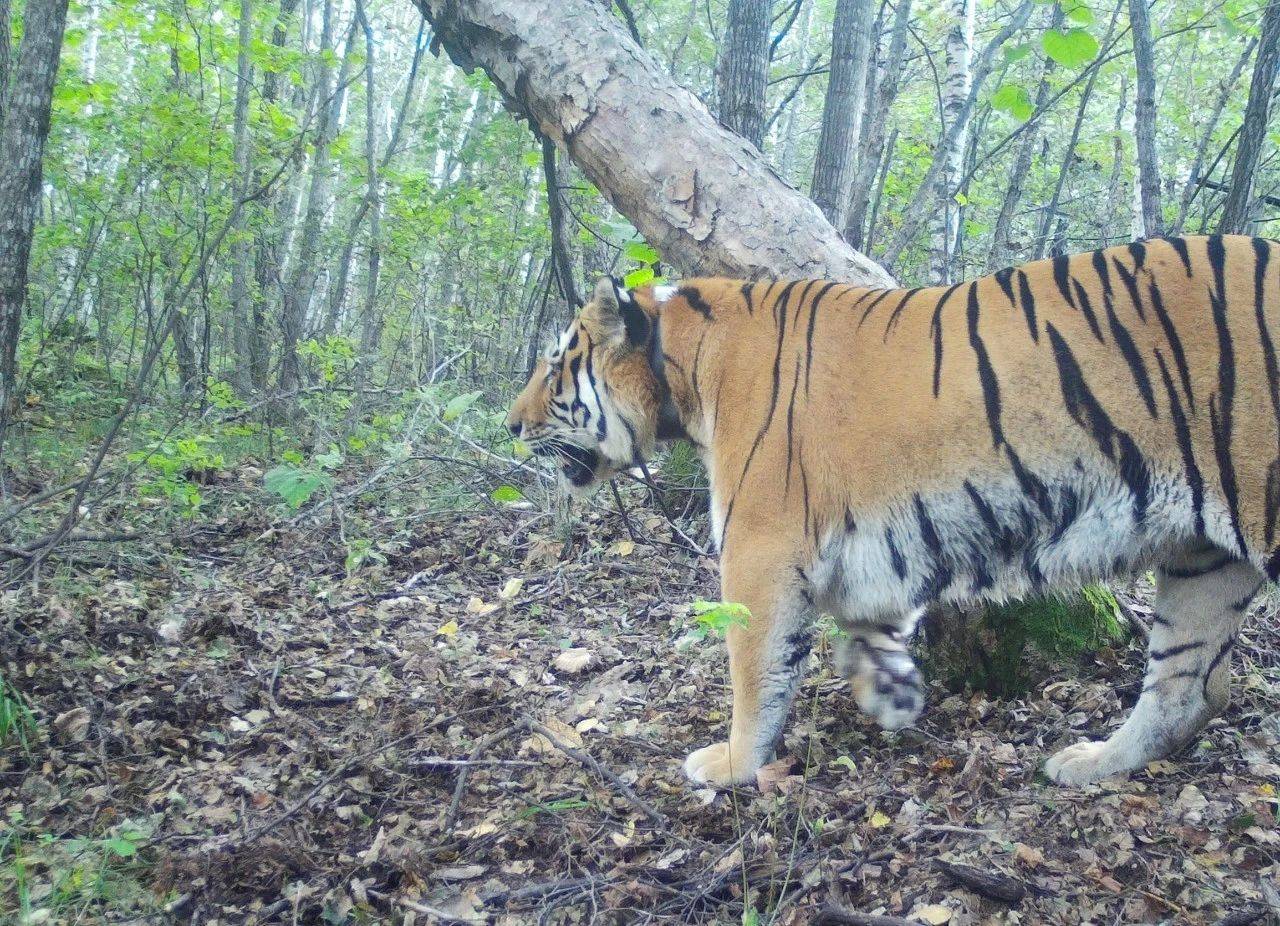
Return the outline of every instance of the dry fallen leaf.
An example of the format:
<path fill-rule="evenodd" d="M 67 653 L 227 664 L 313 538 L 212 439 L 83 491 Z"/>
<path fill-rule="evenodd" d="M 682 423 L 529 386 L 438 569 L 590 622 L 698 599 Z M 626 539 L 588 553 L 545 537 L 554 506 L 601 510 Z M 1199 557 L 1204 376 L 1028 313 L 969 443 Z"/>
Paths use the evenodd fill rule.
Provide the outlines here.
<path fill-rule="evenodd" d="M 510 599 L 519 594 L 523 587 L 524 579 L 519 577 L 515 577 L 507 581 L 500 592 L 501 599 Z"/>
<path fill-rule="evenodd" d="M 892 824 L 892 818 L 881 811 L 876 811 L 871 816 L 869 821 L 872 828 L 884 828 Z"/>
<path fill-rule="evenodd" d="M 779 783 L 789 776 L 792 763 L 790 759 L 783 758 L 762 766 L 756 770 L 756 779 L 757 785 L 762 793 L 769 794 L 779 789 Z"/>
<path fill-rule="evenodd" d="M 932 926 L 940 926 L 950 921 L 952 917 L 952 910 L 940 904 L 931 904 L 918 908 L 911 915 Z"/>
<path fill-rule="evenodd" d="M 478 597 L 472 596 L 468 602 L 466 610 L 468 614 L 486 615 L 495 611 L 500 606 L 496 603 L 491 602 L 487 603 Z"/>
<path fill-rule="evenodd" d="M 553 661 L 553 666 L 557 671 L 569 674 L 576 674 L 586 669 L 594 662 L 595 656 L 591 650 L 584 648 L 571 648 L 561 652 Z"/>
<path fill-rule="evenodd" d="M 439 635 L 448 637 L 457 634 L 459 630 L 459 626 L 456 620 L 452 619 L 439 627 L 436 632 Z"/>

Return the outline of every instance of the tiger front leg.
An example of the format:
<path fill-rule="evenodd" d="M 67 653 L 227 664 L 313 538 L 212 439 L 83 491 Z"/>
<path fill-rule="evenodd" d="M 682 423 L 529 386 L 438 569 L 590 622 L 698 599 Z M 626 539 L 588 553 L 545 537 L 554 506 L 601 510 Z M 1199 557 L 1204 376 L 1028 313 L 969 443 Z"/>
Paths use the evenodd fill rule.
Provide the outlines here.
<path fill-rule="evenodd" d="M 882 729 L 895 730 L 912 724 L 922 711 L 924 703 L 924 689 L 921 675 L 908 650 L 905 642 L 915 624 L 914 614 L 903 624 L 844 624 L 846 635 L 838 644 L 835 655 L 837 671 L 847 679 L 856 702 Z"/>
<path fill-rule="evenodd" d="M 796 584 L 794 570 L 762 569 L 726 560 L 721 567 L 724 599 L 745 605 L 751 613 L 746 625 L 731 627 L 726 635 L 733 700 L 729 739 L 692 752 L 683 765 L 690 780 L 720 788 L 754 781 L 756 770 L 771 758 L 775 742 L 782 732 L 811 644 L 811 607 L 806 590 Z"/>

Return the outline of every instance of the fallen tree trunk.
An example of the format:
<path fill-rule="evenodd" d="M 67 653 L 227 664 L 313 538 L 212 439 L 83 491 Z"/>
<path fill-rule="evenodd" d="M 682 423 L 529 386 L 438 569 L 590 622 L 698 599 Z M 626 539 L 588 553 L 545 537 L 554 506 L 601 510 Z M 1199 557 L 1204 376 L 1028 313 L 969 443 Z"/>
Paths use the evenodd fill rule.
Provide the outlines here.
<path fill-rule="evenodd" d="M 809 199 L 779 179 L 753 145 L 718 124 L 698 98 L 680 86 L 636 43 L 603 4 L 586 0 L 529 0 L 516 4 L 499 0 L 413 0 L 434 29 L 434 46 L 442 46 L 456 64 L 469 71 L 481 67 L 504 96 L 506 105 L 556 142 L 611 203 L 670 261 L 685 274 L 832 278 L 867 285 L 892 285 L 890 274 L 848 245 Z"/>

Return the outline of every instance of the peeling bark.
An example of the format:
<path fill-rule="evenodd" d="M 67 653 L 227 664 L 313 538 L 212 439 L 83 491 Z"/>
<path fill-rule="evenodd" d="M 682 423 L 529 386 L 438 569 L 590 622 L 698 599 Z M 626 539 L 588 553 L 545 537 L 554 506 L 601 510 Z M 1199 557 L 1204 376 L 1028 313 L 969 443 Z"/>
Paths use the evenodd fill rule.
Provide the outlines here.
<path fill-rule="evenodd" d="M 781 180 L 748 142 L 718 124 L 694 94 L 677 85 L 656 61 L 630 39 L 621 23 L 591 0 L 528 0 L 517 5 L 493 0 L 414 0 L 454 62 L 468 70 L 481 67 L 500 90 L 509 108 L 530 119 L 541 133 L 553 139 L 620 212 L 682 273 L 748 276 L 817 276 L 883 286 L 892 280 L 882 268 L 844 243 L 812 202 Z"/>

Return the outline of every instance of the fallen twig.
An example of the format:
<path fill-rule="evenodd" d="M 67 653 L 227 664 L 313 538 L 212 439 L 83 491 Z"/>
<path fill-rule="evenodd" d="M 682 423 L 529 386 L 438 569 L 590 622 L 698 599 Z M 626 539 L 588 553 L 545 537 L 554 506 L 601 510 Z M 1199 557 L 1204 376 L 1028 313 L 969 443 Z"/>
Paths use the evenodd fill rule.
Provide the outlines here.
<path fill-rule="evenodd" d="M 516 726 L 511 726 L 487 735 L 479 740 L 473 749 L 466 764 L 461 767 L 449 807 L 442 825 L 442 833 L 448 834 L 454 826 L 471 767 L 476 763 L 482 752 L 495 742 L 508 736 L 515 730 Z"/>
<path fill-rule="evenodd" d="M 986 871 L 970 866 L 935 860 L 934 865 L 953 880 L 983 896 L 1016 905 L 1025 897 L 1027 889 L 1025 883 L 1014 877 Z"/>
<path fill-rule="evenodd" d="M 662 830 L 668 830 L 669 824 L 665 817 L 636 794 L 633 789 L 614 773 L 606 769 L 587 753 L 570 746 L 558 740 L 553 732 L 542 724 L 530 718 L 525 718 L 523 723 L 530 731 L 542 735 L 552 746 L 585 766 L 612 785 L 656 827 Z"/>
<path fill-rule="evenodd" d="M 919 926 L 918 922 L 899 917 L 862 913 L 835 906 L 828 906 L 821 911 L 813 921 L 813 926 Z"/>

